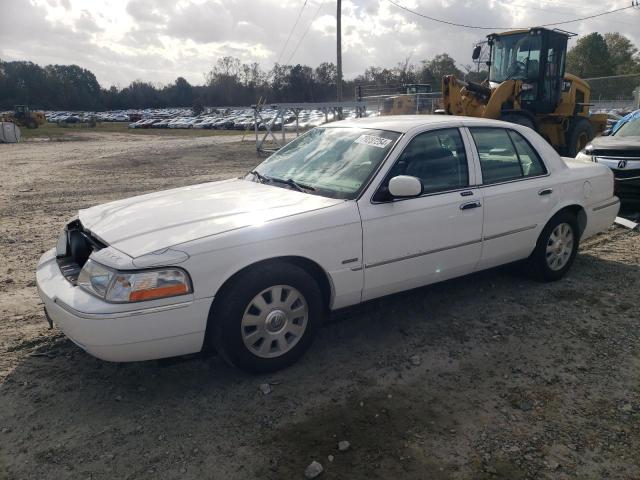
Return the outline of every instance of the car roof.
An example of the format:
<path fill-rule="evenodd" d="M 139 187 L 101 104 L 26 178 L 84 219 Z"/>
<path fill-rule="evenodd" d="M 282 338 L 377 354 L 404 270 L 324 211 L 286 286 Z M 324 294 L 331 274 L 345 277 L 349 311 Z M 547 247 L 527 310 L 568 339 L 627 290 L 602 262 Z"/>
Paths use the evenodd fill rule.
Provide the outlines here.
<path fill-rule="evenodd" d="M 355 118 L 326 124 L 321 128 L 346 127 L 354 127 L 393 131 L 401 133 L 405 133 L 415 128 L 432 125 L 453 127 L 462 125 L 475 126 L 494 126 L 505 127 L 511 124 L 497 120 L 447 115 L 398 115 L 394 116 L 385 116 L 361 118 Z"/>

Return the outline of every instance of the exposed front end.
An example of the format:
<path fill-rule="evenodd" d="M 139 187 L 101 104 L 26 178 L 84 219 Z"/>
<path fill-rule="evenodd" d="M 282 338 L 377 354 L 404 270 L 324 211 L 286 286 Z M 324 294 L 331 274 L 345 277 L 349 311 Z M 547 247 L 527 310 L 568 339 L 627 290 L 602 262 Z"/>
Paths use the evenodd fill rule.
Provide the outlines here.
<path fill-rule="evenodd" d="M 42 255 L 37 267 L 36 276 L 38 291 L 44 304 L 47 318 L 54 323 L 75 343 L 92 355 L 108 361 L 138 361 L 193 353 L 201 350 L 206 322 L 211 299 L 194 300 L 192 287 L 177 287 L 179 282 L 190 282 L 187 271 L 173 267 L 133 270 L 122 267 L 130 264 L 131 258 L 111 247 L 83 227 L 79 220 L 74 220 L 67 225 L 60 236 L 57 246 Z M 177 271 L 183 276 L 182 281 L 171 278 Z"/>

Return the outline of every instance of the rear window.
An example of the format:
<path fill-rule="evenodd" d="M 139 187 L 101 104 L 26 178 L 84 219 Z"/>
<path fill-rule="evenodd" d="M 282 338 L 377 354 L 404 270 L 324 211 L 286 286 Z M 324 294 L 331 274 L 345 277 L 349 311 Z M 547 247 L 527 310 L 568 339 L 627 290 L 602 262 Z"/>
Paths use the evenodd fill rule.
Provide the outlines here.
<path fill-rule="evenodd" d="M 546 174 L 546 170 L 542 161 L 537 153 L 524 137 L 517 132 L 500 128 L 472 127 L 470 130 L 478 151 L 482 171 L 483 183 L 488 184 L 498 183 Z"/>

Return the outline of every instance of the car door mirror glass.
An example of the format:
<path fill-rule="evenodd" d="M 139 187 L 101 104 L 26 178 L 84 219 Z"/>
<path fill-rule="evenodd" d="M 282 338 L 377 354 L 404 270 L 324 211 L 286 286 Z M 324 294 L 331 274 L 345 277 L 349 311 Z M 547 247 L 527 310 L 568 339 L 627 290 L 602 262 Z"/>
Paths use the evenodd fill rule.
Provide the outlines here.
<path fill-rule="evenodd" d="M 423 192 L 423 186 L 421 180 L 416 177 L 404 175 L 399 175 L 390 179 L 388 189 L 390 194 L 394 197 L 398 198 L 415 197 L 421 195 Z"/>

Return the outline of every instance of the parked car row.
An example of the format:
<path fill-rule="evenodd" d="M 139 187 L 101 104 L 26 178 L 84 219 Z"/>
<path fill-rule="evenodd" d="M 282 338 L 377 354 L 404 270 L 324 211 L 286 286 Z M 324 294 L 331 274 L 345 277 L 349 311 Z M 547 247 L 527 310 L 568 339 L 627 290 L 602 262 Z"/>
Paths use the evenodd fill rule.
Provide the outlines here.
<path fill-rule="evenodd" d="M 187 129 L 192 128 L 201 129 L 236 130 L 254 130 L 256 125 L 256 118 L 252 109 L 235 109 L 221 113 L 206 113 L 199 116 L 185 115 L 179 115 L 173 118 L 144 118 L 130 124 L 128 128 L 170 128 Z M 276 111 L 271 109 L 261 110 L 261 117 L 257 121 L 259 130 L 266 130 L 269 123 L 273 122 L 271 129 L 280 132 L 284 126 L 285 131 L 293 131 L 297 129 L 306 129 L 318 126 L 335 119 L 333 113 L 325 113 L 319 110 L 304 110 L 299 112 L 297 120 L 295 115 L 291 111 L 282 117 L 276 118 Z M 344 113 L 345 118 L 355 118 L 355 112 L 348 111 Z"/>
<path fill-rule="evenodd" d="M 46 112 L 45 115 L 48 121 L 54 123 L 58 123 L 62 122 L 69 123 L 87 123 L 93 120 L 104 122 L 128 122 L 132 119 L 130 115 L 122 112 Z"/>
<path fill-rule="evenodd" d="M 84 123 L 91 121 L 93 119 L 100 122 L 128 122 L 137 121 L 143 119 L 172 119 L 181 116 L 187 116 L 191 115 L 191 108 L 167 108 L 165 109 L 130 109 L 99 112 L 89 111 L 48 111 L 44 113 L 49 122 Z"/>

